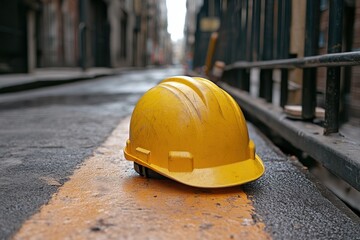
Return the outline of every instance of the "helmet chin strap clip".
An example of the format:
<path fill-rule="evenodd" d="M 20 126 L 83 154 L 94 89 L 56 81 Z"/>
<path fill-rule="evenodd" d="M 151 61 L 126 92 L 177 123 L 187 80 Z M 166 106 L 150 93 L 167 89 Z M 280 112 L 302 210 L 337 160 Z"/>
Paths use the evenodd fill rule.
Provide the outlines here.
<path fill-rule="evenodd" d="M 148 177 L 147 170 L 147 168 L 143 167 L 144 166 L 138 164 L 134 162 L 134 168 L 137 173 L 144 177 Z"/>
<path fill-rule="evenodd" d="M 139 164 L 135 162 L 134 163 L 134 168 L 137 173 L 143 177 L 149 178 L 162 179 L 167 178 L 154 171 Z"/>

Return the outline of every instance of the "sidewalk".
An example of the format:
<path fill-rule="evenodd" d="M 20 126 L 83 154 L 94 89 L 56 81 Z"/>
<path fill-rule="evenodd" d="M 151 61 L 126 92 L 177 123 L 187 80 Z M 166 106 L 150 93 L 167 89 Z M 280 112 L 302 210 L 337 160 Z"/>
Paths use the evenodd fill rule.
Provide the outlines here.
<path fill-rule="evenodd" d="M 72 82 L 106 76 L 118 74 L 124 71 L 138 69 L 133 67 L 125 67 L 123 68 L 90 68 L 84 71 L 80 68 L 41 68 L 37 69 L 32 73 L 8 74 L 0 75 L 0 93 L 6 93 L 15 92 L 38 88 L 42 87 L 51 86 Z"/>

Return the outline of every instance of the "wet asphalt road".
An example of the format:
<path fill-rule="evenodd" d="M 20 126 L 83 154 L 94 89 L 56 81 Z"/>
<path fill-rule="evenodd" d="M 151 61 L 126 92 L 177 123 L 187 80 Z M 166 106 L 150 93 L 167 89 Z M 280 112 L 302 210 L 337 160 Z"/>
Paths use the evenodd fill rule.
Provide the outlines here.
<path fill-rule="evenodd" d="M 18 93 L 0 95 L 0 239 L 5 239 L 9 237 L 21 226 L 22 222 L 35 213 L 68 178 L 84 159 L 92 154 L 94 149 L 101 144 L 122 118 L 130 114 L 139 97 L 147 90 L 168 76 L 181 75 L 181 68 L 167 68 L 128 72 L 117 76 L 105 77 L 87 81 Z"/>

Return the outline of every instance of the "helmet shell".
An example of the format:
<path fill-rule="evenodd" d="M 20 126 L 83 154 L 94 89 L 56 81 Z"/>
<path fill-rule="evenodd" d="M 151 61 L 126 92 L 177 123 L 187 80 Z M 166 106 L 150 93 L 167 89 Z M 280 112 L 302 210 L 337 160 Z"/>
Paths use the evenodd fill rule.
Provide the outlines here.
<path fill-rule="evenodd" d="M 165 176 L 190 186 L 209 188 L 233 186 L 252 181 L 260 177 L 264 172 L 264 166 L 261 160 L 255 153 L 255 144 L 249 139 L 247 126 L 243 115 L 238 105 L 230 95 L 213 83 L 205 79 L 180 76 L 166 79 L 143 95 L 136 105 L 131 118 L 129 137 L 124 150 L 125 158 L 157 172 Z"/>

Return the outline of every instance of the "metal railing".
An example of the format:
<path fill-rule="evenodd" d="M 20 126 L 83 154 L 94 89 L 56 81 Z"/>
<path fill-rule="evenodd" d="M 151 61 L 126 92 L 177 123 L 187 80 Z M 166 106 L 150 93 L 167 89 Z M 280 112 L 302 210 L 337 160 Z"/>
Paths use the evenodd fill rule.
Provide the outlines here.
<path fill-rule="evenodd" d="M 254 68 L 260 68 L 259 91 L 259 97 L 271 104 L 273 97 L 273 69 L 280 69 L 281 74 L 280 87 L 280 107 L 286 107 L 288 100 L 289 70 L 298 68 L 303 70 L 301 110 L 301 119 L 308 124 L 316 117 L 317 67 L 327 67 L 325 95 L 325 117 L 322 136 L 314 138 L 305 132 L 300 134 L 300 130 L 294 128 L 302 126 L 296 125 L 278 118 L 260 106 L 251 105 L 245 98 L 240 96 L 238 100 L 243 102 L 246 107 L 255 114 L 262 114 L 267 117 L 258 117 L 264 122 L 272 122 L 277 130 L 286 132 L 283 136 L 292 143 L 299 143 L 300 148 L 321 162 L 333 172 L 347 181 L 360 191 L 360 170 L 359 145 L 346 142 L 341 146 L 330 143 L 329 139 L 338 141 L 337 136 L 332 134 L 339 131 L 340 84 L 341 74 L 341 67 L 360 65 L 360 52 L 342 52 L 344 6 L 345 2 L 341 0 L 329 0 L 329 7 L 328 40 L 327 54 L 318 55 L 320 16 L 320 0 L 306 0 L 304 46 L 304 57 L 294 58 L 290 53 L 290 40 L 291 14 L 293 0 L 241 0 L 227 1 L 223 0 L 218 6 L 221 10 L 221 24 L 218 34 L 216 50 L 212 61 L 223 61 L 225 65 L 222 80 L 236 88 L 250 92 L 250 70 Z M 336 147 L 340 147 L 340 151 L 351 151 L 343 153 L 336 152 Z M 283 125 L 288 130 L 282 130 Z M 196 62 L 201 65 L 199 58 Z M 197 50 L 195 46 L 195 55 Z M 200 32 L 196 33 L 201 36 Z"/>
<path fill-rule="evenodd" d="M 249 68 L 261 68 L 259 93 L 259 97 L 265 98 L 268 102 L 272 101 L 273 84 L 272 75 L 273 69 L 281 69 L 281 85 L 280 104 L 283 108 L 287 104 L 288 92 L 288 68 L 303 68 L 302 95 L 302 119 L 307 120 L 315 119 L 316 97 L 316 67 L 327 67 L 326 98 L 325 134 L 336 133 L 339 127 L 339 114 L 340 78 L 340 66 L 359 65 L 359 53 L 340 53 L 342 48 L 342 25 L 344 1 L 338 0 L 331 0 L 329 6 L 330 14 L 329 19 L 328 54 L 317 56 L 318 48 L 320 1 L 316 0 L 307 1 L 306 10 L 306 25 L 304 58 L 289 59 L 289 51 L 291 12 L 291 0 L 268 0 L 264 1 L 258 0 L 227 1 L 226 7 L 222 9 L 221 26 L 219 33 L 219 41 L 228 47 L 222 49 L 218 48 L 214 59 L 222 60 L 226 63 L 225 72 L 225 79 L 229 78 L 236 79 L 238 87 L 249 92 L 250 79 Z M 274 22 L 276 12 L 277 23 Z M 276 32 L 273 30 L 276 25 Z"/>

